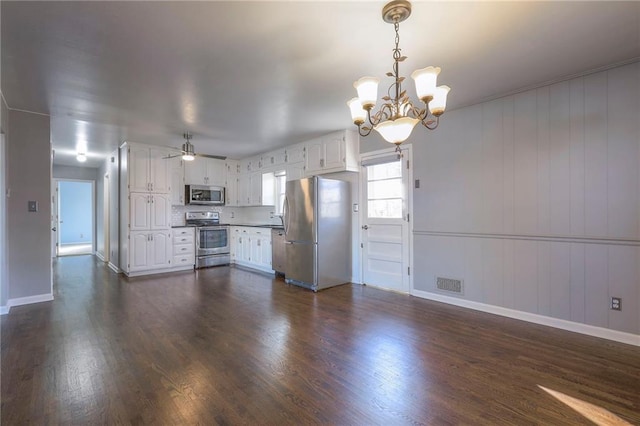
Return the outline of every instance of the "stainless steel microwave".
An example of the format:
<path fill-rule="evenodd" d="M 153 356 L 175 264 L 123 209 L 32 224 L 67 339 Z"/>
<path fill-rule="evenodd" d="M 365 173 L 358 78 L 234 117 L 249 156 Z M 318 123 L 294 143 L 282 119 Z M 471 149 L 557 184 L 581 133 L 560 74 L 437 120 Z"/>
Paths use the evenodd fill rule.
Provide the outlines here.
<path fill-rule="evenodd" d="M 225 205 L 225 187 L 195 185 L 185 185 L 185 198 L 186 204 L 195 205 Z"/>

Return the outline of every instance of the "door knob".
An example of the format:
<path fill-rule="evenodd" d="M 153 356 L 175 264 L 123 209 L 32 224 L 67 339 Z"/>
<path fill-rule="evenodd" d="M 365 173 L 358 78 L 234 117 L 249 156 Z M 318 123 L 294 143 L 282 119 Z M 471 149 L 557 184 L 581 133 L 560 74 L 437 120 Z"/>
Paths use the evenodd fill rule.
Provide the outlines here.
<path fill-rule="evenodd" d="M 51 230 L 55 232 L 57 231 L 56 227 L 53 227 Z"/>
<path fill-rule="evenodd" d="M 362 226 L 363 231 L 364 230 L 368 230 L 369 229 L 368 225 L 363 225 L 365 226 Z"/>

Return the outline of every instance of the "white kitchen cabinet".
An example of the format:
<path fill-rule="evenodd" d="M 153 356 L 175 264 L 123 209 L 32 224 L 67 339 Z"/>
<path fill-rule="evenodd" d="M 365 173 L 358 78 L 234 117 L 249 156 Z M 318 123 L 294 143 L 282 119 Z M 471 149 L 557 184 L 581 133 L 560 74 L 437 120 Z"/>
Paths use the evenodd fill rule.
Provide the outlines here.
<path fill-rule="evenodd" d="M 169 150 L 148 145 L 125 143 L 120 147 L 120 266 L 124 273 L 130 276 L 151 274 L 171 270 L 172 262 L 171 204 L 173 195 L 171 191 L 172 171 L 172 160 L 168 158 Z"/>
<path fill-rule="evenodd" d="M 147 230 L 166 229 L 170 227 L 171 211 L 170 199 L 168 194 L 131 193 L 129 197 L 130 214 L 129 219 L 130 230 L 133 231 Z"/>
<path fill-rule="evenodd" d="M 185 183 L 194 185 L 223 186 L 225 185 L 226 165 L 224 160 L 199 156 L 192 161 L 185 163 Z"/>
<path fill-rule="evenodd" d="M 172 255 L 171 230 L 163 230 L 161 231 L 135 231 L 130 233 L 130 259 L 128 265 L 129 272 L 135 272 L 166 268 L 171 266 Z"/>
<path fill-rule="evenodd" d="M 296 144 L 298 145 L 293 145 L 285 149 L 285 163 L 304 163 L 305 159 L 305 144 Z"/>
<path fill-rule="evenodd" d="M 227 160 L 225 164 L 226 168 L 225 183 L 225 204 L 228 206 L 239 206 L 239 195 L 238 193 L 239 189 L 238 185 L 239 175 L 239 162 L 234 160 Z"/>
<path fill-rule="evenodd" d="M 172 258 L 173 260 L 172 267 L 176 269 L 187 270 L 193 269 L 195 265 L 195 228 L 191 227 L 185 227 L 183 228 L 177 228 L 173 229 L 173 247 Z"/>
<path fill-rule="evenodd" d="M 261 160 L 262 164 L 262 168 L 271 168 L 279 166 L 286 163 L 286 149 L 281 149 L 279 150 L 273 151 L 262 155 Z"/>
<path fill-rule="evenodd" d="M 185 201 L 184 198 L 185 194 L 184 171 L 184 161 L 179 157 L 175 157 L 170 160 L 171 189 L 171 205 L 185 205 Z"/>
<path fill-rule="evenodd" d="M 299 163 L 287 164 L 285 168 L 286 174 L 286 181 L 289 181 L 301 179 L 305 177 L 305 169 L 304 162 L 297 162 Z"/>
<path fill-rule="evenodd" d="M 128 144 L 126 147 L 129 168 L 127 177 L 128 179 L 128 189 L 132 192 L 143 192 L 166 193 L 170 193 L 169 158 L 168 160 L 169 152 L 167 149 L 150 147 L 146 145 L 136 144 Z"/>
<path fill-rule="evenodd" d="M 340 132 L 333 133 L 307 142 L 305 153 L 305 172 L 307 176 L 343 171 L 358 171 L 359 140 L 358 134 L 352 131 L 345 130 Z"/>
<path fill-rule="evenodd" d="M 238 181 L 239 206 L 272 206 L 275 202 L 275 178 L 273 172 L 253 172 L 240 174 Z"/>
<path fill-rule="evenodd" d="M 266 272 L 273 273 L 272 266 L 271 229 L 262 227 L 233 226 L 231 230 L 232 236 L 232 244 L 231 255 L 232 263 Z M 235 243 L 233 242 L 235 237 Z"/>

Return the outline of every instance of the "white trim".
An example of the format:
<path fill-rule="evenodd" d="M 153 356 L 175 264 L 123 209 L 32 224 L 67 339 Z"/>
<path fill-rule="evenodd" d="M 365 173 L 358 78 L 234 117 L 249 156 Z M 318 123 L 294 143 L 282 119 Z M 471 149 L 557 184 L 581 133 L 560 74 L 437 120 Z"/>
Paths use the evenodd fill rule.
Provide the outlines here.
<path fill-rule="evenodd" d="M 429 231 L 419 230 L 415 230 L 412 235 L 438 236 L 476 238 L 504 239 L 542 241 L 572 243 L 595 244 L 613 245 L 640 246 L 640 240 L 613 238 L 586 237 L 574 236 L 550 235 L 534 235 L 512 234 L 479 233 L 459 232 Z"/>
<path fill-rule="evenodd" d="M 119 268 L 112 263 L 110 261 L 108 264 L 108 267 L 116 273 L 120 273 L 121 272 Z"/>
<path fill-rule="evenodd" d="M 5 105 L 7 109 L 7 110 L 11 110 L 10 109 L 2 91 L 0 89 L 0 96 Z"/>
<path fill-rule="evenodd" d="M 101 252 L 95 252 L 95 256 L 103 262 L 105 262 L 105 259 Z"/>
<path fill-rule="evenodd" d="M 578 333 L 606 339 L 636 346 L 640 346 L 640 335 L 579 323 L 511 309 L 457 298 L 414 289 L 412 295 L 422 298 L 457 306 L 498 315 L 515 319 L 552 327 Z"/>
<path fill-rule="evenodd" d="M 24 109 L 12 108 L 8 106 L 7 107 L 9 110 L 18 112 L 34 114 L 37 115 L 50 117 L 50 114 L 37 112 L 33 111 L 25 110 Z M 5 102 L 6 104 L 6 99 Z"/>
<path fill-rule="evenodd" d="M 23 298 L 8 299 L 7 306 L 9 309 L 13 307 L 18 306 L 37 303 L 50 301 L 54 300 L 53 294 L 50 293 L 46 294 L 42 294 L 33 296 L 21 297 Z"/>
<path fill-rule="evenodd" d="M 10 309 L 10 307 L 8 306 L 0 306 L 0 315 L 7 315 L 9 313 Z"/>

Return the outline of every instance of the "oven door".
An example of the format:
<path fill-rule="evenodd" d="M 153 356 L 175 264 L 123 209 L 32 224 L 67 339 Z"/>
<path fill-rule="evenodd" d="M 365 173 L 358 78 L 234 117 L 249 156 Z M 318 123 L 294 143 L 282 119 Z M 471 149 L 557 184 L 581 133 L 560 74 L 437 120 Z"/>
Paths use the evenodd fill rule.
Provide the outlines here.
<path fill-rule="evenodd" d="M 220 254 L 225 254 L 230 253 L 229 236 L 229 226 L 207 226 L 205 227 L 200 227 L 196 228 L 196 238 L 197 256 Z"/>

